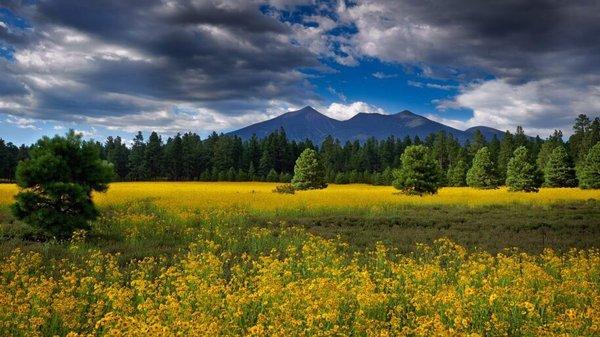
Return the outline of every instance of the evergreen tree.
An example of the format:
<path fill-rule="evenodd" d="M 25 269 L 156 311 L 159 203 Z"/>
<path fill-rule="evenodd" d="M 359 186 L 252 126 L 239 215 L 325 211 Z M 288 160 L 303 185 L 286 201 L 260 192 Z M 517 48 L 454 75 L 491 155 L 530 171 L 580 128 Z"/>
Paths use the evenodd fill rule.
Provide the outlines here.
<path fill-rule="evenodd" d="M 589 151 L 579 166 L 577 171 L 577 175 L 579 180 L 579 186 L 583 189 L 600 189 L 600 141 L 589 150 Z"/>
<path fill-rule="evenodd" d="M 338 172 L 335 179 L 335 184 L 348 184 L 348 179 L 345 173 L 341 172 Z"/>
<path fill-rule="evenodd" d="M 474 157 L 477 152 L 482 148 L 487 146 L 487 143 L 485 138 L 482 133 L 479 129 L 476 129 L 472 136 L 470 144 L 468 149 L 471 156 Z"/>
<path fill-rule="evenodd" d="M 395 179 L 393 183 L 394 187 L 402 191 L 402 193 L 419 195 L 426 194 L 435 194 L 440 185 L 440 174 L 438 164 L 432 156 L 429 149 L 425 146 L 421 145 L 415 145 L 407 148 L 401 156 L 401 169 L 394 171 Z"/>
<path fill-rule="evenodd" d="M 359 174 L 357 170 L 353 170 L 349 172 L 348 176 L 348 180 L 350 184 L 354 184 L 358 182 L 359 182 Z"/>
<path fill-rule="evenodd" d="M 255 167 L 253 162 L 250 162 L 250 166 L 249 167 L 247 177 L 248 175 L 248 180 L 253 181 L 257 180 L 256 172 Z"/>
<path fill-rule="evenodd" d="M 266 181 L 271 182 L 278 182 L 279 180 L 279 176 L 275 169 L 271 169 L 266 176 Z"/>
<path fill-rule="evenodd" d="M 524 146 L 520 146 L 514 151 L 514 155 L 508 163 L 506 184 L 509 191 L 513 191 L 538 192 L 538 186 L 536 180 L 536 167 L 529 162 L 529 154 L 527 148 Z"/>
<path fill-rule="evenodd" d="M 266 177 L 266 175 L 273 169 L 273 159 L 269 154 L 269 152 L 266 148 L 263 152 L 259 162 L 259 175 L 262 177 Z"/>
<path fill-rule="evenodd" d="M 106 151 L 106 158 L 109 162 L 113 164 L 117 178 L 120 180 L 126 179 L 129 173 L 129 169 L 128 165 L 129 159 L 129 151 L 125 144 L 122 142 L 121 138 L 117 136 L 116 138 L 108 137 L 105 145 Z"/>
<path fill-rule="evenodd" d="M 128 167 L 129 171 L 128 175 L 128 179 L 136 181 L 148 179 L 149 174 L 147 169 L 145 157 L 146 145 L 144 141 L 142 133 L 138 132 L 134 138 L 133 143 L 128 160 Z"/>
<path fill-rule="evenodd" d="M 145 152 L 145 165 L 148 171 L 148 178 L 152 179 L 156 179 L 162 177 L 163 171 L 163 150 L 161 137 L 155 132 L 152 132 L 150 136 L 146 145 Z"/>
<path fill-rule="evenodd" d="M 282 172 L 279 177 L 279 182 L 286 183 L 290 183 L 292 178 L 291 174 Z"/>
<path fill-rule="evenodd" d="M 248 177 L 247 173 L 241 168 L 239 168 L 236 177 L 236 181 L 246 181 L 251 180 Z"/>
<path fill-rule="evenodd" d="M 574 133 L 569 139 L 569 144 L 572 156 L 577 164 L 578 163 L 583 160 L 586 156 L 590 148 L 594 145 L 591 141 L 592 140 L 590 135 L 591 125 L 591 121 L 588 116 L 584 114 L 580 114 L 575 121 L 573 128 Z"/>
<path fill-rule="evenodd" d="M 20 155 L 20 149 L 16 146 L 10 142 L 6 143 L 0 137 L 0 181 L 2 180 L 13 181 L 15 177 L 15 170 L 18 163 L 21 160 Z"/>
<path fill-rule="evenodd" d="M 456 164 L 452 165 L 448 170 L 447 177 L 447 181 L 449 186 L 457 187 L 466 186 L 466 175 L 468 168 L 464 160 L 459 160 Z"/>
<path fill-rule="evenodd" d="M 181 135 L 178 133 L 173 139 L 169 138 L 165 147 L 164 154 L 164 164 L 163 166 L 168 179 L 177 181 L 183 179 L 184 172 L 184 168 L 183 166 L 184 162 L 183 145 Z"/>
<path fill-rule="evenodd" d="M 536 163 L 537 167 L 541 170 L 545 172 L 546 164 L 554 150 L 558 147 L 562 147 L 563 145 L 562 136 L 562 132 L 559 130 L 554 130 L 554 133 L 550 136 L 548 138 L 541 146 L 537 156 Z"/>
<path fill-rule="evenodd" d="M 575 171 L 572 162 L 563 146 L 556 146 L 547 159 L 544 171 L 545 186 L 552 187 L 572 187 L 578 185 L 575 176 Z"/>
<path fill-rule="evenodd" d="M 325 181 L 325 171 L 316 151 L 312 149 L 306 149 L 301 153 L 296 162 L 294 169 L 294 176 L 291 182 L 295 189 L 301 190 L 312 189 L 322 189 L 327 187 L 327 183 Z"/>
<path fill-rule="evenodd" d="M 231 166 L 227 172 L 226 179 L 228 181 L 236 181 L 236 172 L 234 168 L 232 167 Z"/>
<path fill-rule="evenodd" d="M 466 180 L 468 186 L 476 188 L 487 189 L 498 188 L 498 180 L 494 171 L 494 165 L 490 157 L 487 147 L 483 147 L 475 155 L 471 168 L 468 170 Z"/>
<path fill-rule="evenodd" d="M 500 143 L 500 147 L 497 159 L 497 168 L 498 178 L 503 182 L 506 178 L 506 174 L 508 163 L 512 157 L 513 153 L 515 149 L 513 135 L 508 131 L 506 131 L 502 138 Z"/>
<path fill-rule="evenodd" d="M 31 148 L 30 159 L 19 163 L 16 174 L 17 182 L 20 189 L 13 207 L 13 212 L 16 217 L 57 237 L 68 237 L 75 229 L 89 229 L 89 221 L 95 219 L 98 214 L 92 200 L 92 191 L 103 192 L 108 189 L 108 184 L 114 173 L 112 165 L 106 161 L 100 159 L 100 152 L 95 143 L 82 141 L 81 136 L 71 130 L 65 137 L 56 136 L 52 138 L 43 137 Z"/>
<path fill-rule="evenodd" d="M 393 170 L 389 167 L 387 167 L 382 173 L 382 178 L 383 184 L 387 186 L 391 186 L 394 179 Z M 397 156 L 400 158 L 400 155 Z M 397 160 L 400 161 L 400 159 Z"/>
<path fill-rule="evenodd" d="M 529 148 L 529 143 L 530 143 L 529 139 L 525 134 L 524 130 L 521 126 L 517 126 L 516 131 L 514 137 L 514 145 L 515 149 L 521 146 L 526 146 L 524 147 Z"/>

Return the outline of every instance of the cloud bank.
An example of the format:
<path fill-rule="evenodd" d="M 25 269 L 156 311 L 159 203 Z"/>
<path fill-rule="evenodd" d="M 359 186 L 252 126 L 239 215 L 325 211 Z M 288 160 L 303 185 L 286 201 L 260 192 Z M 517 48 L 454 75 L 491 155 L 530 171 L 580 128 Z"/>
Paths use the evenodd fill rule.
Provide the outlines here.
<path fill-rule="evenodd" d="M 351 102 L 334 87 L 326 88 L 339 102 L 326 102 L 320 97 L 305 70 L 329 72 L 327 62 L 353 67 L 372 59 L 417 70 L 425 78 L 408 85 L 439 92 L 437 119 L 464 126 L 483 124 L 503 129 L 512 129 L 518 124 L 543 133 L 554 128 L 567 129 L 578 113 L 597 114 L 600 109 L 600 45 L 597 41 L 600 31 L 600 3 L 592 1 L 513 0 L 491 3 L 462 0 L 436 1 L 389 0 L 327 1 L 276 0 L 272 1 L 133 0 L 129 1 L 110 0 L 84 1 L 68 0 L 4 1 L 0 16 L 0 111 L 7 122 L 20 127 L 33 124 L 32 120 L 49 120 L 90 124 L 117 130 L 156 129 L 165 132 L 192 130 L 229 129 L 268 118 L 291 109 L 309 104 L 326 107 L 326 114 L 344 119 L 359 111 L 383 111 L 362 101 Z M 444 111 L 457 108 L 471 110 L 474 116 L 466 121 L 444 119 Z M 394 78 L 398 74 L 377 71 L 369 73 L 379 80 Z M 448 79 L 459 86 L 443 84 Z"/>

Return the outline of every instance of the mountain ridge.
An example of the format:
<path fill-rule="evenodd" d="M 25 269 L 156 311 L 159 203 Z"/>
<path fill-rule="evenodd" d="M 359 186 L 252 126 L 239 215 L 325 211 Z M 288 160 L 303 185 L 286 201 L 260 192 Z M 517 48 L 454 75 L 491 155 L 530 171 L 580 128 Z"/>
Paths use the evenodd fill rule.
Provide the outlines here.
<path fill-rule="evenodd" d="M 400 138 L 418 136 L 423 139 L 432 133 L 443 131 L 453 136 L 463 143 L 472 137 L 476 130 L 480 130 L 486 139 L 490 139 L 495 135 L 500 136 L 505 132 L 486 126 L 474 126 L 463 131 L 406 110 L 391 114 L 372 113 L 360 112 L 347 120 L 339 120 L 326 116 L 310 106 L 298 110 L 290 111 L 271 119 L 253 124 L 228 133 L 230 135 L 238 136 L 243 139 L 248 139 L 255 135 L 261 139 L 273 132 L 281 129 L 285 130 L 288 139 L 300 141 L 308 139 L 319 145 L 328 135 L 338 139 L 342 142 L 358 140 L 363 142 L 372 137 L 380 140 L 393 136 Z"/>

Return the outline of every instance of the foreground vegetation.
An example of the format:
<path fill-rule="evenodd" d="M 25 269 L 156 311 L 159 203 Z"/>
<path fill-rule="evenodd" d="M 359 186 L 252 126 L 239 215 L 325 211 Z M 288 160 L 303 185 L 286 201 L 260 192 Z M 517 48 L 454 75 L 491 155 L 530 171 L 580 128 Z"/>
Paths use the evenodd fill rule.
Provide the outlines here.
<path fill-rule="evenodd" d="M 240 255 L 234 254 L 235 238 L 225 238 L 226 233 L 216 232 L 217 240 L 201 240 L 173 258 L 145 258 L 119 269 L 118 256 L 80 248 L 75 240 L 68 249 L 82 258 L 78 265 L 70 259 L 53 260 L 51 264 L 45 263 L 40 254 L 17 251 L 2 263 L 2 281 L 0 287 L 0 333 L 4 335 L 32 335 L 109 336 L 220 335 L 229 336 L 250 335 L 309 336 L 464 335 L 481 336 L 570 334 L 594 336 L 600 333 L 600 253 L 596 250 L 571 252 L 560 256 L 549 250 L 538 256 L 516 253 L 492 255 L 485 253 L 468 253 L 461 247 L 441 239 L 432 246 L 422 246 L 411 256 L 398 255 L 379 245 L 373 252 L 346 256 L 344 245 L 290 230 L 282 232 L 275 246 L 272 231 L 256 229 L 247 233 L 253 243 Z"/>
<path fill-rule="evenodd" d="M 464 188 L 441 188 L 438 194 L 420 197 L 400 194 L 392 187 L 361 185 L 331 185 L 325 190 L 298 191 L 294 194 L 273 194 L 274 183 L 111 183 L 108 193 L 93 195 L 102 215 L 92 223 L 92 230 L 78 233 L 69 241 L 55 241 L 11 216 L 8 207 L 18 189 L 13 184 L 0 186 L 0 336 L 70 336 L 260 335 L 481 335 L 598 335 L 600 323 L 600 190 L 542 188 L 538 194 Z"/>

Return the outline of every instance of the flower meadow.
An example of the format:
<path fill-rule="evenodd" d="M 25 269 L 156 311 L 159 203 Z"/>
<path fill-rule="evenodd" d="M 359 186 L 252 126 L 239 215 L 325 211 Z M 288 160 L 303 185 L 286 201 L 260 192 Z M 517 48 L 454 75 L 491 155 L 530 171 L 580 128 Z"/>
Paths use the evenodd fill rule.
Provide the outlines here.
<path fill-rule="evenodd" d="M 340 238 L 328 239 L 310 233 L 305 229 L 278 223 L 270 227 L 257 226 L 244 220 L 252 213 L 264 212 L 272 215 L 275 222 L 279 214 L 310 214 L 339 211 L 366 214 L 392 212 L 395 207 L 412 207 L 417 203 L 483 205 L 526 203 L 543 205 L 564 200 L 585 200 L 599 198 L 599 192 L 573 189 L 543 189 L 537 194 L 511 193 L 501 190 L 442 189 L 439 195 L 428 197 L 408 197 L 394 194 L 392 188 L 361 185 L 331 186 L 325 190 L 283 195 L 272 193 L 273 184 L 255 183 L 114 183 L 107 194 L 95 196 L 103 215 L 95 222 L 91 233 L 79 232 L 68 242 L 45 242 L 18 246 L 0 257 L 0 336 L 397 336 L 518 336 L 569 335 L 596 336 L 600 334 L 600 252 L 596 249 L 572 249 L 561 253 L 548 248 L 539 254 L 526 253 L 516 249 L 506 249 L 498 253 L 464 247 L 444 238 L 429 244 L 418 244 L 411 253 L 402 253 L 381 243 L 363 251 L 354 251 Z M 169 238 L 186 236 L 186 245 L 175 252 L 161 253 L 160 248 L 170 244 Z M 10 185 L 0 185 L 0 204 L 7 205 L 15 189 Z M 117 246 L 118 241 L 141 247 L 142 254 L 127 255 Z"/>
<path fill-rule="evenodd" d="M 347 209 L 351 211 L 388 212 L 397 207 L 421 205 L 461 205 L 476 206 L 520 203 L 539 205 L 544 205 L 561 201 L 578 201 L 592 199 L 600 199 L 600 190 L 583 190 L 576 188 L 542 188 L 539 193 L 509 192 L 504 188 L 485 190 L 481 190 L 465 187 L 442 187 L 437 195 L 413 196 L 400 194 L 392 186 L 377 186 L 361 184 L 331 185 L 323 190 L 302 191 L 293 195 L 284 195 L 271 193 L 277 184 L 260 182 L 125 182 L 111 184 L 108 192 L 95 195 L 95 200 L 99 206 L 116 205 L 142 200 L 150 200 L 158 206 L 170 211 L 177 212 L 187 209 L 241 209 L 250 211 L 269 212 L 315 212 Z M 13 197 L 17 192 L 17 186 L 9 184 L 0 184 L 0 205 L 13 203 Z"/>

